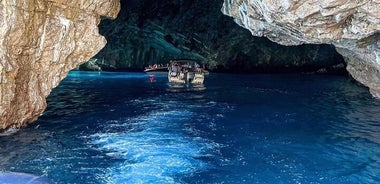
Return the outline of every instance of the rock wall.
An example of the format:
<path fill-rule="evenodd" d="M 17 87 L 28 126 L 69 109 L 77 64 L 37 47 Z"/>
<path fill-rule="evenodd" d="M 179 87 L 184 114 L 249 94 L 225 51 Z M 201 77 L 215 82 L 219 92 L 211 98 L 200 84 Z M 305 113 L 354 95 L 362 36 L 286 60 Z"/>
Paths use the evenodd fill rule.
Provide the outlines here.
<path fill-rule="evenodd" d="M 98 28 L 101 18 L 115 18 L 120 8 L 119 0 L 0 0 L 0 7 L 0 118 L 0 129 L 11 127 L 17 128 L 37 119 L 44 110 L 46 106 L 46 98 L 54 87 L 67 75 L 68 71 L 74 68 L 78 65 L 88 60 L 100 50 L 106 43 L 105 38 L 98 33 Z"/>
<path fill-rule="evenodd" d="M 342 54 L 346 61 L 348 70 L 352 77 L 370 88 L 370 92 L 375 96 L 380 98 L 380 13 L 379 9 L 380 5 L 380 0 L 363 0 L 359 1 L 337 0 L 285 0 L 281 1 L 275 0 L 225 0 L 222 10 L 224 14 L 234 17 L 236 23 L 250 30 L 254 36 L 264 36 L 275 42 L 285 45 L 296 45 L 308 43 L 314 43 L 318 44 L 322 43 L 333 44 L 341 55 Z"/>

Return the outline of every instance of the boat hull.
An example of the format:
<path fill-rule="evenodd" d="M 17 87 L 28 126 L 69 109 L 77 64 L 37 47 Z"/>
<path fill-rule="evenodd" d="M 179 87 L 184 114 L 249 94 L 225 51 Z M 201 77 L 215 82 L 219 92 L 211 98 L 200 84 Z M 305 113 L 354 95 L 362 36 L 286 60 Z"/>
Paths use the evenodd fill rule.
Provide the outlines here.
<path fill-rule="evenodd" d="M 168 81 L 172 83 L 182 83 L 182 84 L 186 83 L 199 84 L 203 84 L 204 80 L 204 74 L 202 73 L 188 72 L 182 73 L 184 72 L 169 72 L 168 75 Z"/>

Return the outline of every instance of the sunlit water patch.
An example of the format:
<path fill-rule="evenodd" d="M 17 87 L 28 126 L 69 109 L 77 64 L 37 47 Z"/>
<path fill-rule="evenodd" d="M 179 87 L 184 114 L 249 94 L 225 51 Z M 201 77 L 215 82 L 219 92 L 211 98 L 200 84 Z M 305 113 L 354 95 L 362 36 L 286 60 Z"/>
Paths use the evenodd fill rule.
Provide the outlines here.
<path fill-rule="evenodd" d="M 100 132 L 90 136 L 90 143 L 96 146 L 100 151 L 104 152 L 109 156 L 120 160 L 120 162 L 115 163 L 113 167 L 107 168 L 107 174 L 102 177 L 105 183 L 179 183 L 183 177 L 191 177 L 192 175 L 212 168 L 214 165 L 208 163 L 206 158 L 215 158 L 219 157 L 219 149 L 221 145 L 206 138 L 196 127 L 202 125 L 211 130 L 215 126 L 215 122 L 219 117 L 215 117 L 208 115 L 207 111 L 210 108 L 215 108 L 217 104 L 212 102 L 204 103 L 201 97 L 196 94 L 185 94 L 174 95 L 167 95 L 157 96 L 150 98 L 140 98 L 131 100 L 125 103 L 129 105 L 144 109 L 143 113 L 139 116 L 108 122 L 103 125 L 104 132 Z M 200 99 L 199 104 L 189 104 L 189 102 Z M 229 110 L 224 106 L 224 111 Z M 176 98 L 182 98 L 181 102 Z M 190 90 L 186 87 L 185 91 Z"/>
<path fill-rule="evenodd" d="M 176 183 L 175 177 L 179 175 L 185 175 L 206 169 L 207 163 L 202 162 L 202 160 L 196 159 L 206 155 L 214 149 L 218 149 L 213 144 L 200 137 L 190 137 L 192 132 L 188 132 L 182 128 L 183 124 L 192 117 L 191 113 L 180 111 L 168 111 L 164 112 L 157 112 L 123 122 L 130 128 L 127 132 L 105 133 L 98 133 L 92 136 L 92 143 L 98 145 L 101 150 L 107 152 L 108 156 L 124 159 L 120 163 L 116 163 L 114 167 L 110 168 L 105 178 L 107 183 Z"/>

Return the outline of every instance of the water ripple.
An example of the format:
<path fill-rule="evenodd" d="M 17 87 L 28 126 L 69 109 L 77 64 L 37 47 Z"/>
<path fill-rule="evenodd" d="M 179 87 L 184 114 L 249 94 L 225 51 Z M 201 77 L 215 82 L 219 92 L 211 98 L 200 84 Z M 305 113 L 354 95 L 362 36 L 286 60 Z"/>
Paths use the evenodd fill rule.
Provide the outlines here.
<path fill-rule="evenodd" d="M 130 131 L 114 133 L 98 133 L 91 136 L 92 144 L 96 145 L 109 156 L 119 158 L 125 160 L 108 169 L 108 174 L 103 177 L 106 183 L 174 183 L 178 182 L 175 178 L 179 175 L 188 175 L 208 168 L 208 164 L 197 158 L 208 157 L 210 150 L 216 149 L 217 144 L 213 144 L 207 140 L 200 137 L 191 137 L 188 134 L 192 132 L 191 128 L 183 128 L 181 123 L 192 117 L 192 113 L 188 111 L 160 111 L 138 117 L 134 119 L 129 119 L 121 124 L 130 127 Z M 142 131 L 132 131 L 139 128 Z"/>

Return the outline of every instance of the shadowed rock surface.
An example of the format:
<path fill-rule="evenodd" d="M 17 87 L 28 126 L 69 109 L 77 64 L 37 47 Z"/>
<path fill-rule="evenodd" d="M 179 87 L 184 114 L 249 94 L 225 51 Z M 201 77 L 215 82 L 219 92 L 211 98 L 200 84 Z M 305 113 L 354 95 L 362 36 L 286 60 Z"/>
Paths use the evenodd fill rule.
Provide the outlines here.
<path fill-rule="evenodd" d="M 115 18 L 120 8 L 119 0 L 69 0 L 65 1 L 59 0 L 16 0 L 12 1 L 4 0 L 0 2 L 0 81 L 1 85 L 0 90 L 0 130 L 9 127 L 17 128 L 37 119 L 44 110 L 46 106 L 46 98 L 54 87 L 65 77 L 70 70 L 89 59 L 99 51 L 106 43 L 105 38 L 98 33 L 98 25 L 102 17 Z"/>
<path fill-rule="evenodd" d="M 218 0 L 202 1 L 204 0 L 184 1 L 177 0 L 171 1 L 158 1 L 148 0 L 138 1 L 129 0 L 121 2 L 122 8 L 118 18 L 114 21 L 103 21 L 100 25 L 100 31 L 107 39 L 109 43 L 96 55 L 92 61 L 81 68 L 112 70 L 136 69 L 141 71 L 145 66 L 160 63 L 164 64 L 174 58 L 191 58 L 201 60 L 211 71 L 232 72 L 278 72 L 301 71 L 315 71 L 323 67 L 343 63 L 343 59 L 331 45 L 307 45 L 288 47 L 281 46 L 266 39 L 252 36 L 249 31 L 237 25 L 230 17 L 223 15 L 220 11 L 223 1 Z"/>

